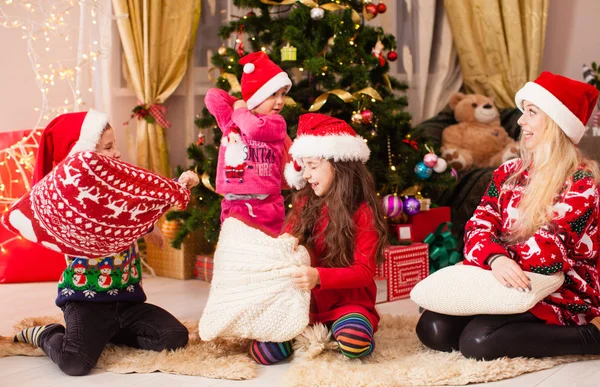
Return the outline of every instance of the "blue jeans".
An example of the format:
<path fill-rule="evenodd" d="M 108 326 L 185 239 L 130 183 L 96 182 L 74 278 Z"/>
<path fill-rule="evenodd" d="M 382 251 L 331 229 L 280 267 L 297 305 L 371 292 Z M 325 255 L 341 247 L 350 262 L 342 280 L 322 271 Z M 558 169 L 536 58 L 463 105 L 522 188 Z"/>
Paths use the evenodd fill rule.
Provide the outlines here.
<path fill-rule="evenodd" d="M 86 375 L 94 368 L 107 343 L 121 344 L 136 348 L 157 351 L 177 349 L 186 346 L 188 339 L 188 330 L 171 314 L 159 307 L 146 303 L 132 303 L 116 302 L 110 303 L 68 302 L 62 308 L 67 328 L 57 324 L 47 328 L 40 335 L 40 346 L 53 362 L 65 373 L 72 376 Z"/>

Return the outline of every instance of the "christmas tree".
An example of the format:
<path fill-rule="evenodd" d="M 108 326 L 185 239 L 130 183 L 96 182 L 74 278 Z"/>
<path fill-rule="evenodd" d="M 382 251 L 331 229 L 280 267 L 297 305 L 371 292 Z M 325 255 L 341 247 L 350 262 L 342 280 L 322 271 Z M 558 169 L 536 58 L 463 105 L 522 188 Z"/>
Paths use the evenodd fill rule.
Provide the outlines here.
<path fill-rule="evenodd" d="M 261 50 L 289 74 L 293 82 L 282 114 L 287 121 L 290 137 L 294 139 L 299 115 L 308 112 L 318 112 L 346 120 L 366 140 L 372 154 L 367 165 L 375 178 L 378 190 L 382 196 L 389 194 L 427 194 L 428 190 L 439 190 L 454 180 L 442 159 L 436 164 L 435 157 L 424 160 L 424 156 L 431 151 L 422 136 L 411 129 L 410 115 L 405 111 L 407 99 L 404 93 L 408 86 L 389 75 L 390 63 L 398 59 L 395 37 L 372 25 L 368 21 L 387 10 L 384 3 L 375 4 L 366 0 L 330 1 L 294 0 L 234 0 L 234 4 L 247 12 L 244 16 L 232 15 L 233 21 L 221 27 L 218 35 L 225 41 L 236 40 L 232 48 L 224 44 L 212 58 L 213 65 L 221 71 L 216 85 L 241 98 L 239 82 L 242 72 L 239 60 L 244 54 Z M 197 206 L 187 211 L 168 214 L 170 219 L 181 219 L 185 221 L 173 244 L 178 245 L 188 232 L 202 226 L 208 239 L 215 240 L 218 234 L 220 200 L 213 191 L 210 182 L 214 182 L 217 151 L 216 146 L 192 144 L 188 150 L 188 155 L 203 181 L 193 194 L 201 198 Z M 205 109 L 196 121 L 202 136 L 206 128 L 213 128 L 214 144 L 218 144 L 221 134 L 213 117 Z"/>

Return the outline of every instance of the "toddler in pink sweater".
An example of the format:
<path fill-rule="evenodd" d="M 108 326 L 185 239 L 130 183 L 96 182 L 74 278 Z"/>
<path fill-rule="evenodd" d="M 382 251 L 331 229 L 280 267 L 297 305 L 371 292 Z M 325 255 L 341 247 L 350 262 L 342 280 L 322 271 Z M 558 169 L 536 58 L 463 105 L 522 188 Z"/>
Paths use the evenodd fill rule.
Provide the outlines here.
<path fill-rule="evenodd" d="M 245 55 L 239 62 L 244 66 L 241 84 L 243 100 L 239 100 L 221 89 L 213 88 L 208 91 L 205 100 L 206 107 L 215 118 L 219 127 L 223 133 L 218 159 L 216 185 L 217 192 L 224 195 L 222 202 L 221 222 L 228 217 L 233 216 L 272 235 L 279 235 L 283 225 L 285 213 L 283 196 L 281 195 L 282 179 L 282 167 L 287 159 L 287 148 L 291 142 L 287 134 L 286 122 L 279 113 L 284 105 L 284 98 L 291 86 L 291 81 L 286 73 L 268 58 L 264 52 L 258 52 Z"/>

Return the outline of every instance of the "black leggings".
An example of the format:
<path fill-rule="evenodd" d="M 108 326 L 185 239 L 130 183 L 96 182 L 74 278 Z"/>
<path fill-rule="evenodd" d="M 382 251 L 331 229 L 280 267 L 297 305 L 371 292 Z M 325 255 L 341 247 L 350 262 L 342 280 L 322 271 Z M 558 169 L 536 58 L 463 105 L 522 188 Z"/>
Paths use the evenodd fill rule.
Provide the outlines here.
<path fill-rule="evenodd" d="M 565 326 L 549 325 L 528 312 L 520 314 L 508 315 L 450 316 L 429 311 L 425 311 L 419 320 L 416 329 L 417 336 L 424 345 L 435 350 L 449 352 L 453 350 L 459 350 L 466 358 L 474 358 L 478 360 L 491 360 L 503 357 L 532 357 L 536 358 L 552 356 L 569 355 L 600 354 L 600 331 L 594 326 L 590 324 L 581 326 Z"/>

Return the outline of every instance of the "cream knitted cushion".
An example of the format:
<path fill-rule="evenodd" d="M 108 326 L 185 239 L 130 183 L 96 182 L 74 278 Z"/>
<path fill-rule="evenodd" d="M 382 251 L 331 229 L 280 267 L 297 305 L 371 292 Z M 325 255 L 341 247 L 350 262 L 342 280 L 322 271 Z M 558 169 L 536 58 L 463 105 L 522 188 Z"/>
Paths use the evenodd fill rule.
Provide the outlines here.
<path fill-rule="evenodd" d="M 300 245 L 295 252 L 293 247 L 297 242 L 296 238 L 286 237 L 273 238 L 253 228 L 234 218 L 228 218 L 223 222 L 214 258 L 214 270 L 209 297 L 199 324 L 200 337 L 204 340 L 211 340 L 217 337 L 234 337 L 255 339 L 260 341 L 279 342 L 290 340 L 302 332 L 309 322 L 310 292 L 296 289 L 292 282 L 292 274 L 300 265 L 310 265 L 310 258 L 306 249 Z"/>
<path fill-rule="evenodd" d="M 425 309 L 448 315 L 461 316 L 468 316 L 482 314 L 516 314 L 526 312 L 547 296 L 560 288 L 564 281 L 564 276 L 562 272 L 551 275 L 543 275 L 529 272 L 525 274 L 530 278 L 532 290 L 528 293 L 520 292 L 515 289 L 505 287 L 493 276 L 492 272 L 478 267 L 465 265 L 455 265 L 437 271 L 420 282 L 412 289 L 410 296 L 413 301 Z"/>

